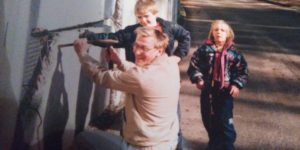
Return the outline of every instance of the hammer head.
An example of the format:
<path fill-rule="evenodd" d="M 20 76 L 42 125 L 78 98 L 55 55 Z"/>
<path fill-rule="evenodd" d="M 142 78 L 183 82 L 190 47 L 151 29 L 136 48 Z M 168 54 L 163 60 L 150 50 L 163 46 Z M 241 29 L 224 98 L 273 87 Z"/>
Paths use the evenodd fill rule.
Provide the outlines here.
<path fill-rule="evenodd" d="M 89 43 L 95 45 L 96 46 L 107 47 L 111 46 L 115 46 L 120 42 L 118 40 L 110 39 L 99 39 L 92 41 L 88 41 Z"/>

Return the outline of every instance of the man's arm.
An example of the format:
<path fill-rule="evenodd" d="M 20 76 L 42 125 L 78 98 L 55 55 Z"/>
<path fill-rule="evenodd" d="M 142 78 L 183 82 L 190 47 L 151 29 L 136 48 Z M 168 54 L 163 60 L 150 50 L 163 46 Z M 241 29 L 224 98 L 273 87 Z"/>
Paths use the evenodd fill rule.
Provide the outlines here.
<path fill-rule="evenodd" d="M 78 56 L 83 69 L 92 78 L 96 84 L 99 84 L 105 87 L 114 89 L 130 93 L 134 93 L 139 92 L 139 86 L 137 78 L 139 76 L 133 71 L 129 71 L 123 72 L 118 70 L 112 71 L 100 66 L 98 61 L 88 55 L 87 50 L 89 46 L 88 47 L 87 39 L 76 39 L 74 43 L 74 47 L 76 52 Z"/>
<path fill-rule="evenodd" d="M 136 66 L 134 63 L 127 61 L 123 59 L 120 58 L 122 57 L 120 57 L 118 52 L 111 46 L 111 48 L 110 46 L 106 52 L 106 58 L 111 61 L 115 64 L 117 65 L 118 69 L 122 71 L 126 71 Z"/>

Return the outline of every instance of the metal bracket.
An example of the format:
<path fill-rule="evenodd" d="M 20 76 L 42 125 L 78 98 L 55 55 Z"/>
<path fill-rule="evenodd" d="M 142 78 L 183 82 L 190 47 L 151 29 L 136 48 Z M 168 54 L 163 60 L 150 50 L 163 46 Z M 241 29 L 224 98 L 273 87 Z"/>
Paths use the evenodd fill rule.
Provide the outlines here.
<path fill-rule="evenodd" d="M 95 27 L 110 28 L 110 26 L 104 24 L 104 21 L 107 19 L 103 19 L 103 20 L 93 22 L 89 22 L 85 23 L 72 26 L 65 27 L 49 30 L 45 29 L 43 30 L 39 28 L 33 28 L 31 34 L 32 37 L 42 37 L 48 35 L 53 35 L 53 33 L 55 33 L 63 31 L 71 30 L 75 29 L 91 27 Z"/>

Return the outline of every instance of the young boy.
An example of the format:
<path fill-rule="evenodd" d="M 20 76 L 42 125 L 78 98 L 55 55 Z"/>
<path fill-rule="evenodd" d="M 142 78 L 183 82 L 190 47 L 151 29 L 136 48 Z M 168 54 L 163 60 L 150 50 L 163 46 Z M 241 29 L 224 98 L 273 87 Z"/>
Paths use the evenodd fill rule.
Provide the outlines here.
<path fill-rule="evenodd" d="M 232 45 L 234 37 L 234 33 L 231 27 L 223 20 L 216 20 L 212 22 L 208 37 L 208 38 L 202 46 L 195 51 L 190 61 L 190 64 L 187 72 L 192 83 L 196 84 L 196 87 L 201 90 L 201 110 L 202 120 L 209 137 L 208 150 L 233 150 L 236 137 L 236 134 L 233 123 L 233 97 L 238 96 L 239 92 L 245 85 L 247 83 L 248 77 L 247 63 L 242 54 L 234 49 Z"/>
<path fill-rule="evenodd" d="M 191 40 L 189 31 L 185 30 L 184 28 L 177 24 L 170 22 L 158 17 L 158 10 L 154 0 L 137 0 L 135 7 L 135 14 L 137 18 L 138 23 L 133 25 L 128 26 L 124 29 L 118 31 L 114 33 L 94 33 L 92 32 L 86 33 L 85 37 L 90 41 L 93 41 L 97 39 L 114 39 L 120 41 L 114 48 L 125 48 L 126 58 L 129 61 L 134 62 L 135 58 L 132 50 L 136 35 L 134 32 L 135 29 L 142 26 L 145 27 L 153 27 L 167 34 L 169 39 L 169 42 L 165 52 L 169 55 L 174 55 L 181 59 L 182 57 L 186 56 L 190 47 L 190 40 Z M 175 39 L 178 43 L 178 45 L 173 53 Z"/>

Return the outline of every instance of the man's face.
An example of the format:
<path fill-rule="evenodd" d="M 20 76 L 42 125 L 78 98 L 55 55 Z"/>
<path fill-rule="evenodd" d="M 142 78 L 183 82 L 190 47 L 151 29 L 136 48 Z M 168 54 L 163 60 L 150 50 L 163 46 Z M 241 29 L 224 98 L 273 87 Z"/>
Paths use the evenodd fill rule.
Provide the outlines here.
<path fill-rule="evenodd" d="M 138 36 L 135 43 L 134 44 L 133 50 L 135 55 L 135 64 L 139 66 L 145 66 L 151 63 L 156 57 L 160 55 L 160 54 L 159 50 L 154 47 L 155 45 L 156 39 L 153 37 L 140 37 Z"/>
<path fill-rule="evenodd" d="M 147 13 L 143 14 L 136 14 L 136 16 L 138 20 L 139 24 L 140 24 L 144 27 L 153 27 L 157 25 L 156 19 L 157 17 L 156 15 L 149 11 Z"/>

